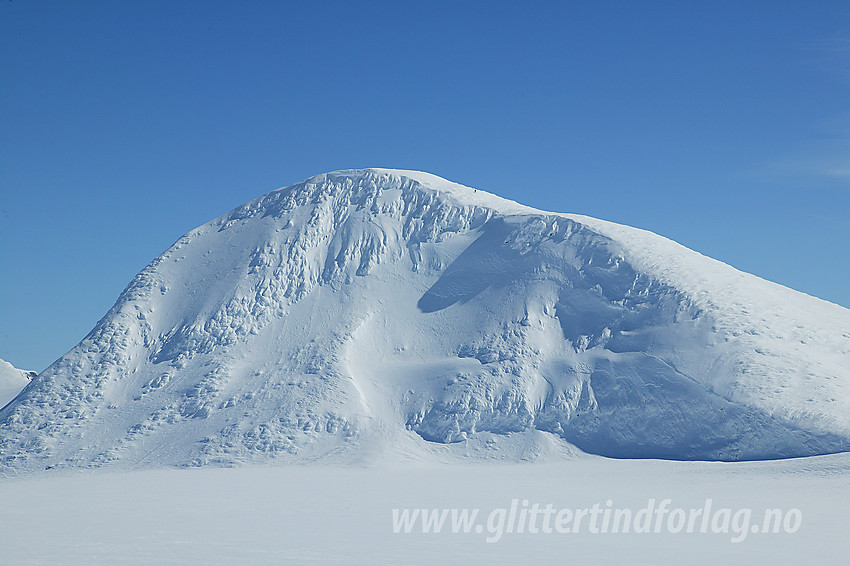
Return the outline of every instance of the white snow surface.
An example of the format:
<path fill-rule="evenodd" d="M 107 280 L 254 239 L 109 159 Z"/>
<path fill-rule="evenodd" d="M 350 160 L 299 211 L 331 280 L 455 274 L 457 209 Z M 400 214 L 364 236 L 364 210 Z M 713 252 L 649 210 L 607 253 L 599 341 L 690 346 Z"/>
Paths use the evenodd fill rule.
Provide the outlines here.
<path fill-rule="evenodd" d="M 0 563 L 19 565 L 248 565 L 291 564 L 398 565 L 439 564 L 456 565 L 579 564 L 681 565 L 754 564 L 843 564 L 850 553 L 850 537 L 846 537 L 850 460 L 846 454 L 763 462 L 677 462 L 650 460 L 612 460 L 582 455 L 567 462 L 353 467 L 321 465 L 245 466 L 234 469 L 179 469 L 84 473 L 74 471 L 34 477 L 12 478 L 0 482 Z M 640 512 L 652 498 L 658 504 L 669 499 L 669 509 L 702 510 L 709 498 L 716 517 L 726 508 L 734 518 L 743 510 L 751 511 L 748 522 L 730 521 L 725 530 L 695 526 L 692 532 L 668 530 L 669 516 L 663 516 L 661 532 L 591 532 L 589 517 L 576 532 L 546 531 L 538 519 L 538 532 L 506 532 L 497 541 L 492 530 L 451 532 L 449 517 L 440 533 L 423 533 L 421 521 L 409 532 L 393 533 L 393 509 L 479 509 L 477 525 L 489 527 L 488 516 L 495 510 L 509 508 L 513 499 L 563 510 L 610 506 Z M 797 509 L 801 523 L 796 531 L 751 530 L 762 525 L 766 509 L 779 509 L 786 517 Z"/>
<path fill-rule="evenodd" d="M 649 232 L 577 215 L 540 211 L 424 173 L 368 168 L 324 174 L 262 196 L 186 234 L 135 277 L 103 319 L 80 344 L 41 373 L 26 391 L 0 412 L 0 473 L 13 474 L 48 468 L 106 466 L 119 469 L 279 461 L 504 460 L 561 458 L 582 451 L 613 457 L 726 460 L 767 459 L 832 453 L 850 449 L 850 314 L 848 310 L 739 271 Z"/>
<path fill-rule="evenodd" d="M 30 381 L 30 379 L 34 376 L 34 372 L 17 369 L 10 363 L 0 359 L 0 407 L 4 406 L 17 396 Z"/>

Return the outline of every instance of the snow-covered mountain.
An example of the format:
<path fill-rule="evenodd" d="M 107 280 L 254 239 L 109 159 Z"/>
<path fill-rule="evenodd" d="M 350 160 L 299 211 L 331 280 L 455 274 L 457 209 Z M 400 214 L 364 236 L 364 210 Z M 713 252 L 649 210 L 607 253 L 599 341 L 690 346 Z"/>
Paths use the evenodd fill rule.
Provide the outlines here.
<path fill-rule="evenodd" d="M 533 458 L 577 448 L 607 456 L 737 460 L 810 455 L 850 450 L 850 310 L 749 275 L 648 232 L 582 216 L 538 211 L 425 173 L 370 169 L 328 173 L 268 194 L 188 233 L 135 277 L 105 317 L 80 344 L 45 370 L 19 398 L 0 412 L 0 464 L 8 471 L 60 466 L 113 465 L 131 467 L 326 458 L 410 457 Z"/>
<path fill-rule="evenodd" d="M 36 376 L 35 372 L 17 369 L 11 364 L 0 358 L 0 407 L 4 406 L 17 396 L 24 387 Z"/>

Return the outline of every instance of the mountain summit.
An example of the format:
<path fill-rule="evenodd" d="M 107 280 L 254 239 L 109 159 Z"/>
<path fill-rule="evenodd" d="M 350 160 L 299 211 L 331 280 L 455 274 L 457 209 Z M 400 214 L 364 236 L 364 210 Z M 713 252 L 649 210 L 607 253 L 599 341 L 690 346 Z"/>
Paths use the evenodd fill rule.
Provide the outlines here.
<path fill-rule="evenodd" d="M 186 234 L 134 278 L 108 313 L 76 347 L 35 378 L 15 400 L 0 411 L 0 463 L 7 471 L 107 464 L 130 467 L 389 456 L 405 457 L 536 458 L 573 449 L 612 457 L 738 460 L 803 456 L 850 450 L 850 311 L 737 270 L 652 233 L 578 215 L 543 212 L 424 173 L 369 168 L 320 175 L 260 197 Z"/>

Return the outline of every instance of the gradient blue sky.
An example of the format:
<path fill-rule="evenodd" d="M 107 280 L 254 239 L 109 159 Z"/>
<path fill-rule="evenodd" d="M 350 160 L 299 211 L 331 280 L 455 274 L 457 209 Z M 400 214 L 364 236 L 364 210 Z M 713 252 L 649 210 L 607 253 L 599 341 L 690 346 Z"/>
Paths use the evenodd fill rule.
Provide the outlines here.
<path fill-rule="evenodd" d="M 77 343 L 105 313 L 135 273 L 187 231 L 258 195 L 324 171 L 374 166 L 423 170 L 543 209 L 584 214 L 649 229 L 743 270 L 850 307 L 850 4 L 843 1 L 497 2 L 66 2 L 15 0 L 0 2 L 0 357 L 24 368 L 41 370 Z"/>

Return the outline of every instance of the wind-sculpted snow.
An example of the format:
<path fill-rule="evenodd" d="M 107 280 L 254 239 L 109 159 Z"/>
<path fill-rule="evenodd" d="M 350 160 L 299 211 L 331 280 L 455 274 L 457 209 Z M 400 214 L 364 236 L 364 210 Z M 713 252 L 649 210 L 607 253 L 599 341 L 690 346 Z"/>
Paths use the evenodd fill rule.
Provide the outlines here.
<path fill-rule="evenodd" d="M 425 174 L 385 169 L 329 173 L 265 195 L 187 234 L 137 276 L 94 330 L 75 348 L 52 365 L 0 414 L 0 461 L 7 472 L 65 466 L 144 467 L 277 460 L 400 458 L 534 458 L 570 452 L 570 444 L 588 452 L 618 457 L 739 460 L 820 454 L 850 449 L 850 311 L 748 275 L 650 233 L 584 217 L 538 211 Z"/>

